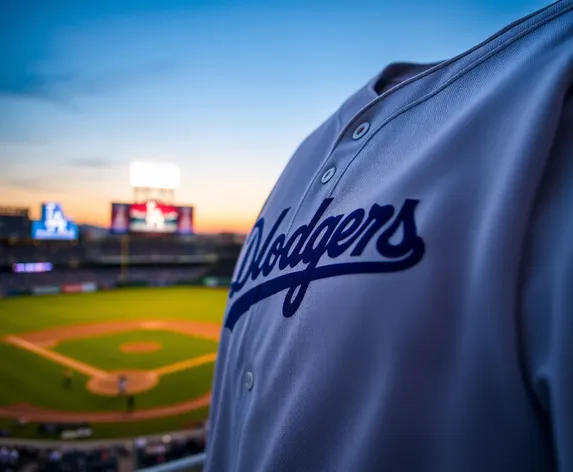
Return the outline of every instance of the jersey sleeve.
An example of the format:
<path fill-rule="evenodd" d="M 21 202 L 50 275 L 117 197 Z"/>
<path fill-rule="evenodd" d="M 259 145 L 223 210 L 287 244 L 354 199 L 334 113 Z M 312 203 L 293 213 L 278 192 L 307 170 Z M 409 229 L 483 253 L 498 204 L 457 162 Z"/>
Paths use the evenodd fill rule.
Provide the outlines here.
<path fill-rule="evenodd" d="M 569 93 L 563 108 L 533 212 L 523 261 L 519 321 L 522 344 L 523 364 L 526 382 L 539 415 L 542 426 L 546 428 L 548 444 L 554 450 L 556 470 L 560 472 L 573 472 L 573 93 Z"/>

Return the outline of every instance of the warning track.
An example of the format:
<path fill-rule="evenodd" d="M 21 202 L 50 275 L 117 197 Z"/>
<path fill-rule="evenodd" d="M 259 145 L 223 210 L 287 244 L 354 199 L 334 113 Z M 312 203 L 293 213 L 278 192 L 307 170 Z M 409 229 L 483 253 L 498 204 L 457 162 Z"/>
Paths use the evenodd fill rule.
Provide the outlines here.
<path fill-rule="evenodd" d="M 146 409 L 141 409 L 131 413 L 119 412 L 70 412 L 44 409 L 26 404 L 22 404 L 0 407 L 0 417 L 13 419 L 24 418 L 28 421 L 33 422 L 66 422 L 111 423 L 129 421 L 136 421 L 161 418 L 183 414 L 208 407 L 210 405 L 211 393 L 205 395 L 192 400 L 162 407 L 158 407 Z"/>

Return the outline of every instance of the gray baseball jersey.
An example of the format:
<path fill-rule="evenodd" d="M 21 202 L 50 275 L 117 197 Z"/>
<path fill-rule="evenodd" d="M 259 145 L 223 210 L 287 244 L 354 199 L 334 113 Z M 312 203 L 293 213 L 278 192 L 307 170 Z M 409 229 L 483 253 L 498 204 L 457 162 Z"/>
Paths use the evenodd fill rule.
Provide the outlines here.
<path fill-rule="evenodd" d="M 296 150 L 267 200 L 243 248 L 233 278 L 221 336 L 212 396 L 206 472 L 388 471 L 462 472 L 573 471 L 573 0 L 563 0 L 518 21 L 460 56 L 434 65 L 392 64 L 355 94 Z"/>

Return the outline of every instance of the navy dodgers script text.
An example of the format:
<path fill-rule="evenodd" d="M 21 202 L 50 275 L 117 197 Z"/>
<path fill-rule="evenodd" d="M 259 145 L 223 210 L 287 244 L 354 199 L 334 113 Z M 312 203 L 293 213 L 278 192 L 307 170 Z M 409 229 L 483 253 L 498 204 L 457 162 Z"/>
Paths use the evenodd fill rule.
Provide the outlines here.
<path fill-rule="evenodd" d="M 241 291 L 249 279 L 256 282 L 261 276 L 266 279 L 277 266 L 279 273 L 289 267 L 294 268 L 303 263 L 304 268 L 266 280 L 248 290 L 233 302 L 228 311 L 225 326 L 232 331 L 238 320 L 257 302 L 288 289 L 282 308 L 283 316 L 288 318 L 295 314 L 301 304 L 312 281 L 336 276 L 352 274 L 397 272 L 412 267 L 422 259 L 425 249 L 424 241 L 417 233 L 415 213 L 419 200 L 406 199 L 397 214 L 393 205 L 374 204 L 369 211 L 359 208 L 347 215 L 341 214 L 320 220 L 333 200 L 329 198 L 324 200 L 309 223 L 296 228 L 288 240 L 286 234 L 275 235 L 290 209 L 284 209 L 263 242 L 265 220 L 261 217 L 254 226 L 230 289 L 230 300 Z M 367 246 L 381 229 L 375 244 L 377 251 L 385 260 L 332 263 L 317 266 L 325 254 L 329 260 L 334 260 L 347 253 L 352 257 L 360 257 Z M 401 241 L 396 244 L 390 241 L 401 227 L 402 231 Z"/>

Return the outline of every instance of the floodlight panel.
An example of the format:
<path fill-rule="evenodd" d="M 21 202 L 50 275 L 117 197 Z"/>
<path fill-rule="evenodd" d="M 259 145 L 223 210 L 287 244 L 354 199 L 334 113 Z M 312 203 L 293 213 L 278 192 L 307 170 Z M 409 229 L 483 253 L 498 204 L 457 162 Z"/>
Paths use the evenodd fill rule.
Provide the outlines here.
<path fill-rule="evenodd" d="M 178 166 L 172 164 L 141 162 L 133 162 L 130 167 L 130 186 L 138 188 L 152 188 L 159 189 L 174 190 L 178 188 L 180 184 L 180 170 Z"/>

